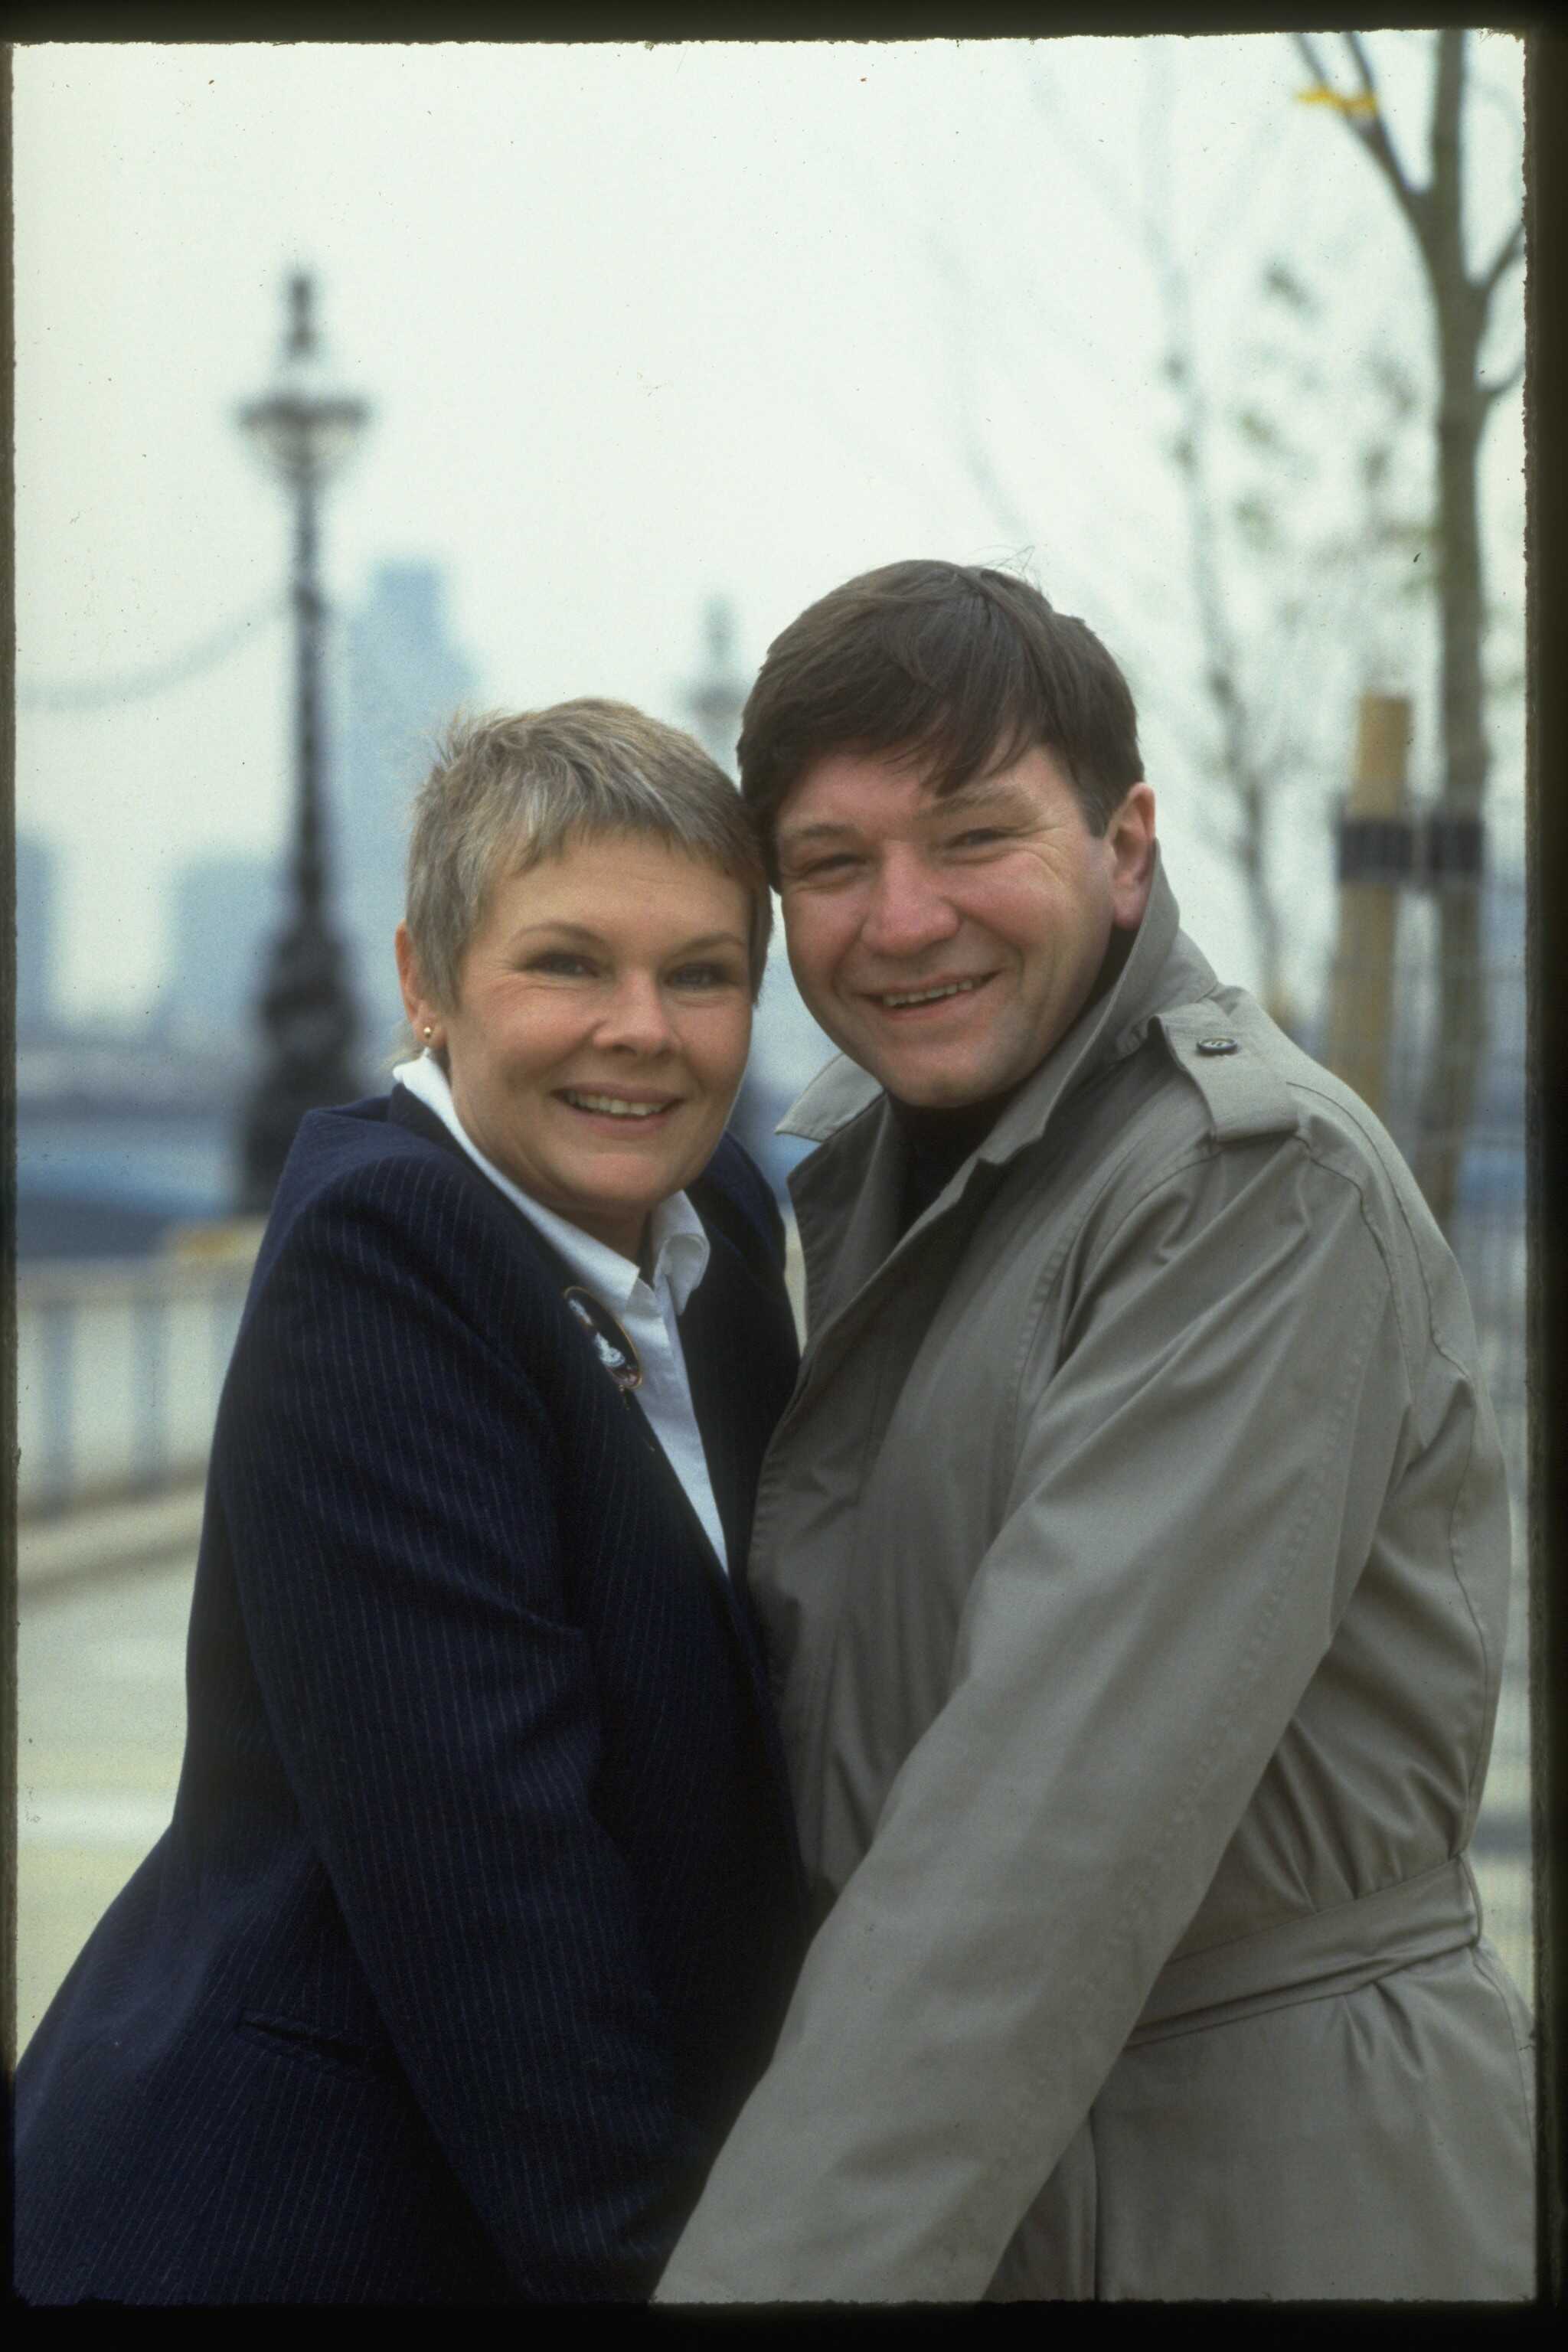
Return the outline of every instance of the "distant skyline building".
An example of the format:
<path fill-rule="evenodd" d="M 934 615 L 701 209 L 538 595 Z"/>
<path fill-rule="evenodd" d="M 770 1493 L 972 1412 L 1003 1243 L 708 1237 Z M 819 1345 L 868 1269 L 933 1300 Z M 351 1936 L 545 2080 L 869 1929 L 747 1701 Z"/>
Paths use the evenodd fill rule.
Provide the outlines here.
<path fill-rule="evenodd" d="M 206 856 L 189 861 L 175 873 L 171 910 L 172 949 L 168 987 L 172 1020 L 187 1038 L 203 1044 L 231 1040 L 237 1045 L 249 1045 L 265 948 L 281 919 L 279 866 L 276 858 L 233 854 Z"/>
<path fill-rule="evenodd" d="M 751 682 L 739 667 L 735 656 L 735 614 L 730 598 L 714 594 L 706 604 L 703 624 L 706 665 L 702 674 L 685 689 L 685 700 L 691 726 L 711 758 L 732 777 L 736 774 L 736 750 L 742 714 Z"/>
<path fill-rule="evenodd" d="M 57 1022 L 56 979 L 58 924 L 58 856 L 52 846 L 36 835 L 18 833 L 16 841 L 16 1024 L 17 1039 L 25 1041 L 46 1035 Z"/>
<path fill-rule="evenodd" d="M 402 1015 L 394 961 L 393 936 L 403 913 L 407 823 L 412 796 L 429 765 L 433 736 L 459 706 L 471 705 L 477 691 L 476 672 L 447 630 L 446 579 L 439 566 L 421 560 L 381 562 L 363 602 L 346 617 L 343 684 L 339 699 L 342 720 L 333 768 L 331 856 L 340 919 L 351 942 L 366 1084 L 382 1087 Z"/>

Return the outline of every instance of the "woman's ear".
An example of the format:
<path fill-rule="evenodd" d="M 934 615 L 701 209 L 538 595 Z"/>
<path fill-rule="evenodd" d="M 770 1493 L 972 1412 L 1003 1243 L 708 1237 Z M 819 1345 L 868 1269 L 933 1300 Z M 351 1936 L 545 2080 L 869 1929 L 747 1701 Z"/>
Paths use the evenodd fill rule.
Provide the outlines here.
<path fill-rule="evenodd" d="M 397 924 L 395 945 L 401 993 L 407 1020 L 420 1046 L 435 1048 L 440 1044 L 440 1032 L 438 1011 L 426 996 L 418 970 L 414 944 L 405 921 Z"/>

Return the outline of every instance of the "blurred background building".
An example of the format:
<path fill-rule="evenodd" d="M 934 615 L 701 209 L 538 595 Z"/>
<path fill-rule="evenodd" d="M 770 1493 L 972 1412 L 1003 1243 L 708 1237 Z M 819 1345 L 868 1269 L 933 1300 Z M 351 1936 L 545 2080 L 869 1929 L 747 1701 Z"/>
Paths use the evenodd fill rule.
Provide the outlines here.
<path fill-rule="evenodd" d="M 179 1049 L 215 1049 L 234 1057 L 247 1050 L 267 938 L 279 921 L 279 877 L 275 862 L 241 855 L 195 857 L 176 868 L 172 886 L 168 1034 L 171 1045 Z"/>
<path fill-rule="evenodd" d="M 351 949 L 363 1019 L 367 1084 L 383 1085 L 403 1019 L 391 943 L 404 909 L 404 871 L 411 797 L 428 768 L 437 730 L 459 708 L 474 708 L 479 692 L 477 669 L 451 635 L 446 576 L 433 562 L 379 562 L 364 595 L 348 613 L 342 628 L 340 696 L 342 721 L 332 773 L 340 912 Z"/>
<path fill-rule="evenodd" d="M 805 1006 L 789 969 L 781 924 L 776 920 L 747 1070 L 730 1126 L 769 1176 L 782 1206 L 788 1212 L 787 1174 L 807 1148 L 773 1131 L 787 1108 L 837 1050 Z M 736 750 L 743 706 L 752 681 L 736 656 L 737 617 L 731 599 L 719 593 L 708 598 L 702 611 L 702 661 L 681 693 L 675 719 L 687 726 L 727 774 L 736 777 Z"/>

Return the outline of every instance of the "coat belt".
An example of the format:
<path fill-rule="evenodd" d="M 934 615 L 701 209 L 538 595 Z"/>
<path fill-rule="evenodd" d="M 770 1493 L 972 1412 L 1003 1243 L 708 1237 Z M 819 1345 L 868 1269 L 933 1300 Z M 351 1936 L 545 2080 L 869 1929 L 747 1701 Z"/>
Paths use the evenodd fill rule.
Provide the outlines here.
<path fill-rule="evenodd" d="M 1479 1899 L 1468 1861 L 1462 1854 L 1403 1883 L 1299 1918 L 1289 1919 L 1252 1935 L 1185 1954 L 1168 1961 L 1156 1980 L 1127 2046 L 1201 2030 L 1266 2010 L 1349 1992 L 1394 1971 L 1472 1944 L 1482 1930 Z"/>

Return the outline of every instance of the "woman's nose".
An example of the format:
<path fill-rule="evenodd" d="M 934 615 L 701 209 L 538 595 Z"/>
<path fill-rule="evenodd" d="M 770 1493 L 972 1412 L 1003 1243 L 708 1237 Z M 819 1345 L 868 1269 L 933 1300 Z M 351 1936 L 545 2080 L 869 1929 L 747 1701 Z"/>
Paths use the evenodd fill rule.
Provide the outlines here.
<path fill-rule="evenodd" d="M 652 975 L 627 975 L 618 982 L 597 1026 L 597 1041 L 607 1047 L 649 1055 L 668 1049 L 677 1042 L 662 992 Z"/>

